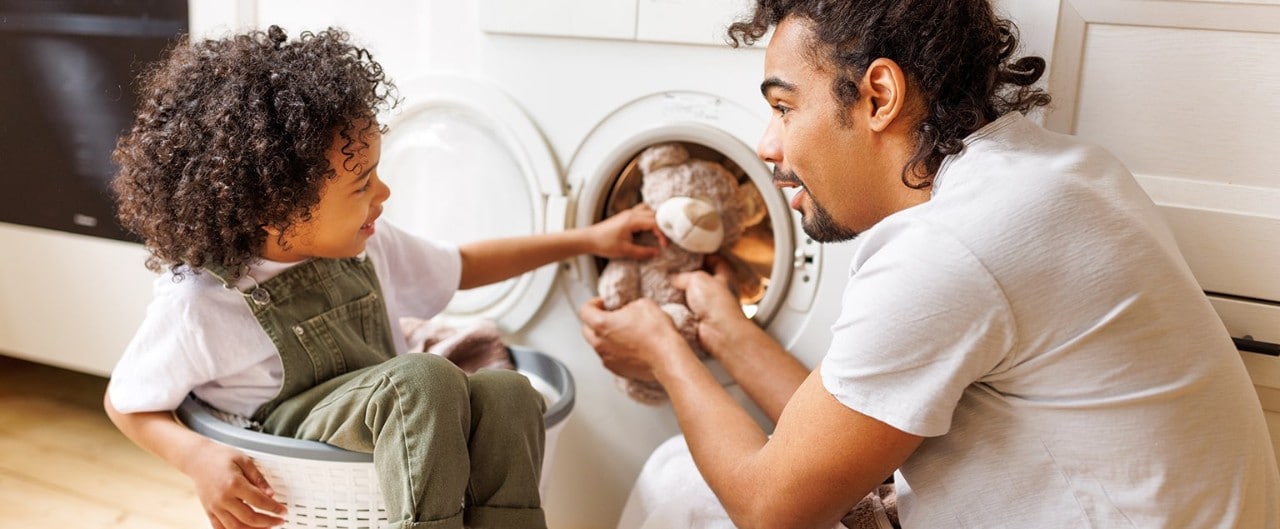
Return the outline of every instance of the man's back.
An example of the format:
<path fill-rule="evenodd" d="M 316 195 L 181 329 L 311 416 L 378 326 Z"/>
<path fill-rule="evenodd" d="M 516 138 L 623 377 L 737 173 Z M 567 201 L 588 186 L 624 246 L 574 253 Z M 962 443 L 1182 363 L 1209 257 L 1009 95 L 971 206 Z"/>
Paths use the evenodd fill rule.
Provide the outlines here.
<path fill-rule="evenodd" d="M 1122 165 L 1104 151 L 1046 131 L 1012 113 L 968 138 L 965 151 L 942 164 L 931 201 L 889 217 L 864 235 L 824 375 L 836 396 L 853 408 L 903 430 L 928 437 L 901 468 L 902 517 L 905 527 L 1274 527 L 1280 514 L 1280 480 L 1258 399 L 1228 335 L 1192 277 L 1153 205 Z M 856 395 L 892 395 L 888 404 Z"/>

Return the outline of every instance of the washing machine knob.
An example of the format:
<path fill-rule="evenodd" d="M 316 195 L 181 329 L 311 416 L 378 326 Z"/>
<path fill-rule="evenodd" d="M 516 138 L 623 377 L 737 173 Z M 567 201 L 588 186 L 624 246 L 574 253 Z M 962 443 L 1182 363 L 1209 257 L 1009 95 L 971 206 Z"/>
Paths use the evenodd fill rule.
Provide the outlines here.
<path fill-rule="evenodd" d="M 803 270 L 814 264 L 815 260 L 815 256 L 807 252 L 801 247 L 794 252 L 793 268 L 797 270 Z"/>

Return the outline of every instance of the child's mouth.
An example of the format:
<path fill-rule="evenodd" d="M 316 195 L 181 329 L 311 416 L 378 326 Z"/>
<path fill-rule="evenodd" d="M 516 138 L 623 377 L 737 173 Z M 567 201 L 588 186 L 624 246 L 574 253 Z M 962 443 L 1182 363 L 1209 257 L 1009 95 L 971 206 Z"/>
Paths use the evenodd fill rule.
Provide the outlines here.
<path fill-rule="evenodd" d="M 369 219 L 366 223 L 360 226 L 360 232 L 366 234 L 371 235 L 375 230 L 375 226 L 376 220 L 380 217 L 382 212 L 380 207 Z"/>

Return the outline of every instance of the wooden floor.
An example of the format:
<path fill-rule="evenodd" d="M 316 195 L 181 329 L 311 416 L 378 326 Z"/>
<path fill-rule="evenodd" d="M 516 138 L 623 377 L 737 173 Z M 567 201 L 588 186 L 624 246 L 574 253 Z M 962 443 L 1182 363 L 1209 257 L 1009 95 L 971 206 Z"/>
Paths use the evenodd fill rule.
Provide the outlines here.
<path fill-rule="evenodd" d="M 209 527 L 189 479 L 134 445 L 113 427 L 101 406 L 106 379 L 0 356 L 0 529 L 28 529 L 40 527 L 71 527 L 85 529 L 192 529 Z"/>

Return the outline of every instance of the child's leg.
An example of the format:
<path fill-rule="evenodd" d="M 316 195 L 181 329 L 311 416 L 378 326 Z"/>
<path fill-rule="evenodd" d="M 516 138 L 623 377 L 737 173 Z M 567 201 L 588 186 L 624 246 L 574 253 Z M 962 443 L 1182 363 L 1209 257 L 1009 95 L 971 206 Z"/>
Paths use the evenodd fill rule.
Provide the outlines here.
<path fill-rule="evenodd" d="M 446 359 L 431 354 L 408 354 L 328 381 L 283 403 L 268 419 L 264 429 L 272 433 L 322 441 L 348 450 L 372 453 L 392 527 L 423 529 L 460 529 L 463 525 L 462 506 L 470 472 L 468 441 L 472 428 L 472 418 L 468 379 L 464 373 Z"/>
<path fill-rule="evenodd" d="M 538 489 L 544 451 L 545 431 L 543 419 L 546 403 L 523 375 L 513 371 L 482 369 L 470 377 L 472 419 L 470 445 L 471 471 L 466 512 L 466 526 L 476 529 L 501 528 L 542 529 L 546 527 Z"/>

